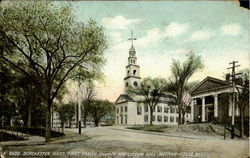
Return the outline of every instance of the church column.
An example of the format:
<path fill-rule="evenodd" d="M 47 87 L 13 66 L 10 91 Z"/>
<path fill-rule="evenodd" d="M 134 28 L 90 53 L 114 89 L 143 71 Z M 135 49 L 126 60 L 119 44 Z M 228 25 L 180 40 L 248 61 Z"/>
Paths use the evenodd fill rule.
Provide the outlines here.
<path fill-rule="evenodd" d="M 200 98 L 202 99 L 202 122 L 205 122 L 205 97 Z"/>
<path fill-rule="evenodd" d="M 194 100 L 192 98 L 191 103 L 191 120 L 189 121 L 193 122 L 194 118 Z"/>
<path fill-rule="evenodd" d="M 214 96 L 214 117 L 218 117 L 218 95 L 216 94 L 212 96 Z"/>

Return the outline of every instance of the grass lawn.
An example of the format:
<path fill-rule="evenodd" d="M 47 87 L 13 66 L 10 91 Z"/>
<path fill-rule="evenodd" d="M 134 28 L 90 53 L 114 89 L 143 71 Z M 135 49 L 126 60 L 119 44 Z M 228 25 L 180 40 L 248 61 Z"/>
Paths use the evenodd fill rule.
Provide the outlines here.
<path fill-rule="evenodd" d="M 159 125 L 155 126 L 145 125 L 146 126 L 131 127 L 127 127 L 128 129 L 139 130 L 148 131 L 153 132 L 157 132 L 164 133 L 165 129 L 168 128 L 169 128 L 169 126 L 163 125 Z"/>
<path fill-rule="evenodd" d="M 184 135 L 205 136 L 209 136 L 224 137 L 224 127 L 223 125 L 207 123 L 203 123 L 205 124 L 195 124 L 177 125 L 155 125 L 151 126 L 149 125 L 133 127 L 127 127 L 127 129 L 140 130 L 144 131 L 157 132 L 170 134 L 179 135 Z M 230 137 L 230 131 L 226 130 L 226 136 L 227 138 Z M 236 135 L 239 135 L 239 131 L 237 130 L 235 130 Z"/>
<path fill-rule="evenodd" d="M 24 140 L 22 137 L 18 136 L 3 132 L 0 132 L 0 142 L 3 141 L 13 141 L 11 140 L 19 141 Z"/>

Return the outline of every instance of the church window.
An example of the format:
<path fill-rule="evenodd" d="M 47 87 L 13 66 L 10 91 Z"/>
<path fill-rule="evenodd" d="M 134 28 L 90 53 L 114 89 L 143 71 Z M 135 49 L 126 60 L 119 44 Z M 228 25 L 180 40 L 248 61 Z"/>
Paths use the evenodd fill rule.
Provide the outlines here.
<path fill-rule="evenodd" d="M 148 106 L 146 105 L 144 105 L 144 112 L 148 112 Z"/>
<path fill-rule="evenodd" d="M 134 85 L 136 88 L 138 85 L 138 84 L 135 80 Z"/>
<path fill-rule="evenodd" d="M 123 112 L 123 106 L 119 107 L 121 108 L 121 112 Z"/>
<path fill-rule="evenodd" d="M 162 116 L 160 115 L 157 116 L 157 121 L 160 122 L 162 122 Z"/>
<path fill-rule="evenodd" d="M 148 115 L 144 115 L 144 122 L 148 122 Z"/>
<path fill-rule="evenodd" d="M 169 112 L 169 108 L 168 107 L 164 107 L 164 112 L 167 113 Z"/>
<path fill-rule="evenodd" d="M 137 115 L 141 115 L 142 114 L 142 110 L 141 106 L 137 106 Z"/>
<path fill-rule="evenodd" d="M 157 106 L 157 112 L 162 112 L 162 107 L 161 106 Z"/>
<path fill-rule="evenodd" d="M 174 122 L 174 116 L 171 116 L 170 118 L 170 122 Z"/>
<path fill-rule="evenodd" d="M 128 87 L 128 82 L 126 82 L 126 87 Z"/>
<path fill-rule="evenodd" d="M 134 70 L 133 72 L 134 76 L 136 74 L 136 70 Z"/>
<path fill-rule="evenodd" d="M 164 122 L 168 122 L 168 116 L 164 116 Z"/>
<path fill-rule="evenodd" d="M 129 72 L 131 71 L 127 71 L 128 76 L 129 74 Z"/>
<path fill-rule="evenodd" d="M 127 112 L 127 106 L 125 106 L 125 112 Z"/>
<path fill-rule="evenodd" d="M 117 108 L 117 113 L 119 113 L 119 108 Z"/>

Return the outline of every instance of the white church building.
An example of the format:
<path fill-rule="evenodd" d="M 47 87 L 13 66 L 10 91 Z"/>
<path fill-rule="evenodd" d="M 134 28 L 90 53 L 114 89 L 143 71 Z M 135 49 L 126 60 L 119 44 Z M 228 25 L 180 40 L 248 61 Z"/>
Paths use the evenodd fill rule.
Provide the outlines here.
<path fill-rule="evenodd" d="M 140 67 L 137 63 L 136 51 L 133 45 L 133 36 L 132 39 L 132 43 L 131 47 L 129 51 L 128 64 L 126 67 L 126 75 L 124 79 L 124 94 L 120 94 L 120 95 L 115 102 L 116 108 L 116 124 L 119 125 L 145 125 L 150 123 L 150 110 L 149 106 L 141 102 L 145 98 L 141 95 L 135 95 L 132 97 L 127 94 L 126 93 L 126 88 L 130 86 L 135 87 L 135 88 L 140 85 L 141 80 L 140 73 Z M 168 105 L 166 101 L 169 99 L 165 97 L 162 97 L 160 103 L 158 103 L 153 113 L 153 124 L 156 125 L 174 125 L 178 124 L 178 110 L 177 106 L 173 106 Z M 186 121 L 191 121 L 190 118 L 191 118 L 190 114 L 187 114 L 186 119 Z"/>

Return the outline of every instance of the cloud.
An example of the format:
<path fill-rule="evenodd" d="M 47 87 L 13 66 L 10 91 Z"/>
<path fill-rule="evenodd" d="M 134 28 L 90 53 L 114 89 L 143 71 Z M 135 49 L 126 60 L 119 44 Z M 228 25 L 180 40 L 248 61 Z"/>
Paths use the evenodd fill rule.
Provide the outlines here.
<path fill-rule="evenodd" d="M 214 33 L 212 31 L 208 30 L 198 30 L 200 31 L 195 31 L 195 32 L 191 34 L 187 41 L 195 41 L 204 40 L 208 39 L 214 35 Z"/>
<path fill-rule="evenodd" d="M 114 41 L 114 43 L 121 42 L 123 40 L 120 32 L 110 32 L 109 35 L 113 43 Z"/>
<path fill-rule="evenodd" d="M 182 34 L 188 31 L 189 27 L 189 25 L 187 24 L 180 24 L 175 22 L 171 22 L 166 28 L 165 32 L 165 36 L 170 37 L 174 37 Z"/>
<path fill-rule="evenodd" d="M 147 32 L 146 36 L 139 38 L 137 42 L 138 46 L 148 46 L 152 45 L 160 40 L 165 38 L 168 37 L 175 37 L 180 35 L 188 31 L 189 27 L 189 25 L 185 23 L 183 24 L 178 23 L 174 22 L 172 22 L 168 25 L 167 25 L 165 30 L 161 30 L 158 28 L 149 29 Z"/>
<path fill-rule="evenodd" d="M 162 37 L 160 30 L 158 28 L 154 28 L 152 29 L 151 29 L 147 31 L 147 35 L 143 37 L 138 39 L 136 43 L 136 45 L 140 47 L 141 46 L 145 46 L 143 47 L 151 45 L 160 40 Z"/>
<path fill-rule="evenodd" d="M 128 19 L 120 15 L 119 16 L 104 18 L 102 19 L 102 23 L 104 26 L 106 28 L 114 30 L 119 29 L 126 29 L 128 25 L 140 22 L 141 21 L 143 20 L 141 19 Z"/>
<path fill-rule="evenodd" d="M 223 25 L 220 29 L 221 33 L 225 35 L 235 36 L 240 34 L 241 26 L 239 24 L 235 23 L 236 24 Z"/>

